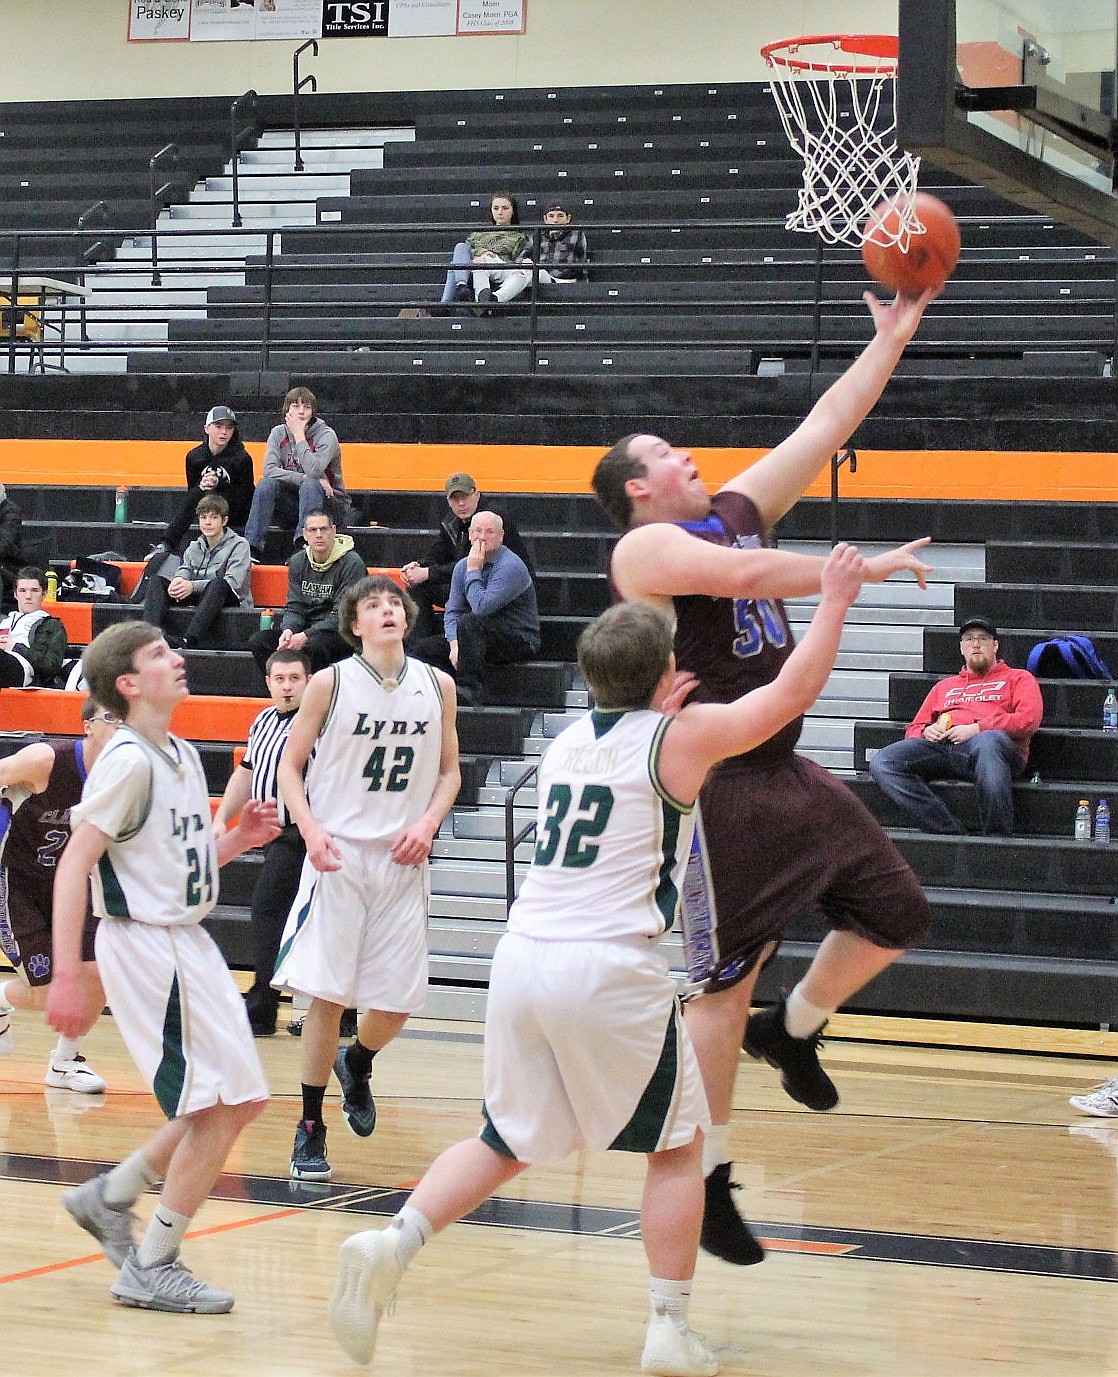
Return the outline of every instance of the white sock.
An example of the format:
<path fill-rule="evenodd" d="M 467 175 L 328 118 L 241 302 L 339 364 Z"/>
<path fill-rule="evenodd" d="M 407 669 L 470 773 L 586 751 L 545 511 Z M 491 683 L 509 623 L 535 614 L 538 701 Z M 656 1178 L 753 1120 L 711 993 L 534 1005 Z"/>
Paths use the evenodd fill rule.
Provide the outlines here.
<path fill-rule="evenodd" d="M 397 1231 L 399 1235 L 396 1245 L 396 1255 L 401 1267 L 406 1269 L 424 1244 L 428 1242 L 434 1233 L 433 1225 L 422 1213 L 410 1205 L 406 1203 L 391 1221 L 388 1227 Z"/>
<path fill-rule="evenodd" d="M 9 986 L 15 984 L 15 981 L 9 981 L 0 986 L 0 1011 L 5 1012 L 12 1012 L 16 1006 L 8 994 Z"/>
<path fill-rule="evenodd" d="M 654 1314 L 665 1314 L 678 1322 L 686 1324 L 687 1320 L 692 1284 L 690 1279 L 684 1281 L 649 1277 L 651 1309 Z"/>
<path fill-rule="evenodd" d="M 157 1184 L 161 1178 L 147 1163 L 141 1151 L 137 1150 L 106 1174 L 104 1197 L 106 1204 L 117 1206 L 131 1206 L 144 1191 Z"/>
<path fill-rule="evenodd" d="M 804 997 L 801 991 L 802 982 L 794 987 L 785 1002 L 784 1025 L 790 1036 L 797 1038 L 807 1038 L 823 1027 L 835 1010 L 822 1008 L 813 1004 Z"/>
<path fill-rule="evenodd" d="M 174 1212 L 160 1202 L 156 1209 L 146 1234 L 137 1250 L 137 1264 L 142 1267 L 151 1267 L 173 1260 L 178 1254 L 186 1231 L 192 1217 Z"/>
<path fill-rule="evenodd" d="M 731 1160 L 729 1145 L 729 1124 L 712 1125 L 704 1136 L 702 1168 L 704 1178 L 710 1175 L 716 1167 Z"/>
<path fill-rule="evenodd" d="M 60 1036 L 52 1057 L 52 1062 L 73 1061 L 80 1055 L 80 1041 L 67 1038 Z"/>

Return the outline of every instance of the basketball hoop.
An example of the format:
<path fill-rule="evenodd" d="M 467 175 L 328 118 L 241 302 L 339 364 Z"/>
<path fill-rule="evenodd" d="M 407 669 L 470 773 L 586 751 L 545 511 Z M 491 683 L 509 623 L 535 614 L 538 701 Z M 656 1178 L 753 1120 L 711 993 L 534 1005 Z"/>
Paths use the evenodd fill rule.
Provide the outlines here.
<path fill-rule="evenodd" d="M 871 230 L 871 239 L 885 247 L 897 243 L 906 251 L 911 236 L 925 231 L 913 209 L 920 160 L 897 146 L 893 90 L 897 69 L 898 39 L 887 35 L 815 35 L 776 41 L 762 47 L 761 53 L 771 71 L 770 84 L 789 143 L 805 162 L 797 208 L 786 217 L 786 228 L 800 232 L 815 231 L 826 243 L 860 245 L 869 212 L 883 201 L 891 201 L 899 212 L 884 219 L 878 216 Z"/>

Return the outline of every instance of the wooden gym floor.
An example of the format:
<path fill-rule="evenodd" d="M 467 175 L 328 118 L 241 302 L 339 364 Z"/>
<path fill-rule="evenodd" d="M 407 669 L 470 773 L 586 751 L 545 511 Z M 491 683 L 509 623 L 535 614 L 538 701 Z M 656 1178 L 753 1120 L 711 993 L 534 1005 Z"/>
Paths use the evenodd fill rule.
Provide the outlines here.
<path fill-rule="evenodd" d="M 832 1041 L 823 1055 L 842 1092 L 842 1105 L 828 1116 L 801 1110 L 783 1095 L 774 1073 L 743 1058 L 733 1126 L 740 1204 L 771 1248 L 763 1266 L 738 1270 L 701 1255 L 692 1306 L 692 1323 L 719 1352 L 725 1373 L 751 1377 L 1118 1377 L 1117 1121 L 1079 1118 L 1066 1099 L 1114 1073 L 1112 1061 Z M 297 1110 L 299 1043 L 282 1033 L 259 1044 L 276 1098 L 240 1143 L 215 1198 L 201 1211 L 183 1256 L 199 1276 L 236 1292 L 236 1309 L 226 1317 L 172 1316 L 122 1309 L 108 1297 L 113 1271 L 61 1209 L 60 1188 L 125 1155 L 159 1124 L 158 1114 L 106 1016 L 86 1041 L 90 1061 L 111 1083 L 107 1097 L 44 1090 L 41 1079 L 53 1040 L 35 1015 L 17 1014 L 15 1055 L 0 1065 L 0 1286 L 6 1369 L 39 1377 L 310 1376 L 357 1371 L 334 1346 L 324 1315 L 338 1244 L 354 1229 L 380 1227 L 434 1154 L 477 1128 L 481 1053 L 479 1026 L 417 1021 L 377 1060 L 373 1077 L 380 1122 L 369 1141 L 347 1133 L 334 1086 L 327 1104 L 331 1184 L 291 1183 L 286 1170 Z M 395 1312 L 384 1321 L 373 1371 L 399 1377 L 511 1377 L 522 1374 L 606 1377 L 637 1372 L 646 1306 L 645 1265 L 635 1226 L 643 1160 L 613 1155 L 573 1159 L 559 1168 L 529 1170 L 479 1222 L 454 1226 L 425 1249 L 401 1286 Z"/>

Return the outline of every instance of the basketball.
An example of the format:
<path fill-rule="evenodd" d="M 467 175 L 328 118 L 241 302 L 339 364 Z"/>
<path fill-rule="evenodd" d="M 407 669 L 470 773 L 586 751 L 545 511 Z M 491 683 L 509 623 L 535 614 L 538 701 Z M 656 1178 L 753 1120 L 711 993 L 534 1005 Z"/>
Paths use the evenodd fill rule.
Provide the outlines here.
<path fill-rule="evenodd" d="M 940 287 L 954 270 L 960 254 L 961 240 L 959 225 L 951 209 L 941 200 L 927 193 L 917 193 L 914 199 L 915 212 L 926 233 L 910 235 L 907 252 L 893 241 L 899 229 L 899 213 L 895 199 L 883 202 L 874 208 L 867 219 L 863 234 L 862 257 L 870 275 L 884 286 L 906 296 L 918 297 L 928 290 Z M 876 234 L 892 242 L 884 244 L 877 242 Z"/>

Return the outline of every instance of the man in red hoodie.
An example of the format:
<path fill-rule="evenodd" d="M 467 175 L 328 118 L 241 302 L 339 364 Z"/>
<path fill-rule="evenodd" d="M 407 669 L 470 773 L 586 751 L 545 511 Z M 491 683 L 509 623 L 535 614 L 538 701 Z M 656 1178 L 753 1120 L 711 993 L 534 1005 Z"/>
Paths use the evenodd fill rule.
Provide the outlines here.
<path fill-rule="evenodd" d="M 964 829 L 929 785 L 930 780 L 962 779 L 975 783 L 982 834 L 1012 835 L 1013 829 L 1012 782 L 1026 767 L 1030 739 L 1041 723 L 1043 708 L 1039 685 L 1029 671 L 1011 668 L 998 658 L 997 628 L 989 619 L 980 616 L 967 619 L 959 629 L 964 666 L 959 674 L 941 680 L 929 693 L 903 739 L 880 750 L 868 761 L 871 774 L 881 788 L 923 831 L 958 834 Z"/>

